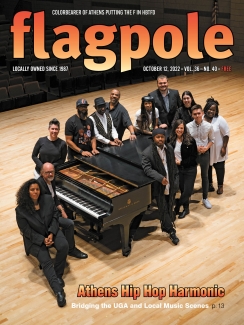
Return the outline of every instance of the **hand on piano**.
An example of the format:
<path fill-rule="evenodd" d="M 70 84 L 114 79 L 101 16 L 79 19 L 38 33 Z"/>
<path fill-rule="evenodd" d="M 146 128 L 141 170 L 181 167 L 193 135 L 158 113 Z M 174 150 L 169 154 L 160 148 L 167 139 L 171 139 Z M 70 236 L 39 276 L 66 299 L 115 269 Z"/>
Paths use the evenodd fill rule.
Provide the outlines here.
<path fill-rule="evenodd" d="M 82 151 L 81 155 L 86 157 L 90 157 L 94 155 L 90 152 L 88 151 Z"/>
<path fill-rule="evenodd" d="M 136 135 L 134 134 L 130 134 L 130 135 L 129 139 L 133 141 L 134 140 L 136 140 Z"/>
<path fill-rule="evenodd" d="M 100 153 L 99 152 L 97 149 L 94 149 L 91 151 L 92 155 L 96 155 Z"/>
<path fill-rule="evenodd" d="M 113 140 L 115 141 L 110 141 L 110 143 L 108 144 L 116 146 L 121 146 L 122 145 L 122 141 L 117 138 L 115 139 Z"/>

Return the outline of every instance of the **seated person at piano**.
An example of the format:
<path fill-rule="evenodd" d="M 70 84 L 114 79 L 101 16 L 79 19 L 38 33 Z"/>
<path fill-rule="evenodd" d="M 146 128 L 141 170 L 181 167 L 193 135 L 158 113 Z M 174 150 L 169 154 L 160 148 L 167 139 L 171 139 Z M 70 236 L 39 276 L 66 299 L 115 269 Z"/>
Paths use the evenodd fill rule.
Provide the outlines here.
<path fill-rule="evenodd" d="M 64 163 L 66 158 L 67 152 L 67 147 L 66 142 L 58 137 L 60 129 L 60 122 L 54 117 L 49 123 L 48 132 L 49 130 L 49 135 L 44 137 L 39 138 L 34 147 L 32 154 L 32 158 L 36 165 L 34 172 L 34 177 L 37 179 L 40 175 L 40 171 L 43 163 L 48 162 L 52 163 L 55 167 L 60 164 Z"/>
<path fill-rule="evenodd" d="M 31 179 L 22 184 L 16 195 L 17 200 L 16 215 L 16 220 L 19 228 L 23 236 L 24 245 L 27 256 L 30 254 L 37 258 L 50 285 L 56 297 L 59 308 L 66 305 L 65 294 L 63 288 L 65 284 L 62 278 L 64 271 L 68 249 L 68 243 L 63 233 L 59 228 L 58 218 L 59 213 L 50 195 L 40 195 L 40 187 L 36 179 Z M 49 253 L 48 247 L 53 246 L 57 249 L 56 257 L 54 265 Z"/>
<path fill-rule="evenodd" d="M 75 155 L 78 153 L 83 156 L 90 157 L 94 155 L 99 154 L 99 152 L 96 148 L 96 141 L 93 122 L 91 120 L 88 116 L 88 102 L 84 99 L 78 99 L 76 105 L 77 113 L 71 117 L 66 121 L 65 128 L 65 132 L 66 142 L 68 146 L 68 159 L 73 160 Z"/>
<path fill-rule="evenodd" d="M 62 215 L 58 217 L 59 225 L 62 229 L 69 245 L 68 255 L 71 256 L 82 259 L 88 258 L 88 255 L 79 250 L 75 245 L 74 234 L 74 224 L 73 220 L 69 219 L 68 214 L 72 216 L 73 212 L 66 206 L 65 202 L 62 201 L 62 205 L 58 198 L 56 192 L 56 186 L 54 176 L 55 178 L 55 171 L 54 166 L 50 163 L 44 163 L 41 170 L 41 175 L 37 180 L 40 186 L 42 193 L 45 194 L 51 195 L 54 201 L 55 205 Z M 64 210 L 63 204 L 66 208 Z"/>
<path fill-rule="evenodd" d="M 143 98 L 142 96 L 141 108 L 136 113 L 135 118 L 134 129 L 136 134 L 142 134 L 151 135 L 153 130 L 157 128 L 158 128 L 158 123 L 159 113 L 157 108 L 155 107 L 154 98 L 149 96 L 144 96 Z"/>
<path fill-rule="evenodd" d="M 113 146 L 121 146 L 123 141 L 119 140 L 117 130 L 115 129 L 111 115 L 106 111 L 106 104 L 105 100 L 101 97 L 99 97 L 94 100 L 95 105 L 94 106 L 96 110 L 90 117 L 94 124 L 94 129 L 95 135 L 98 145 L 102 147 L 110 145 Z"/>

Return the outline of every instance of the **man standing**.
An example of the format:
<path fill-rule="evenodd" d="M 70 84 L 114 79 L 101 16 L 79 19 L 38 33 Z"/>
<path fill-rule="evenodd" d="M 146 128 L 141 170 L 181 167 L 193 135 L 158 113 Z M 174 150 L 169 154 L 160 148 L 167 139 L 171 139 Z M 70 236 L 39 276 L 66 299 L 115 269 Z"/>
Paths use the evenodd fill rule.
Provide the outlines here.
<path fill-rule="evenodd" d="M 74 159 L 74 155 L 78 153 L 84 156 L 88 157 L 100 153 L 96 149 L 96 138 L 95 138 L 93 122 L 88 118 L 88 102 L 84 99 L 78 99 L 76 105 L 77 113 L 71 117 L 67 120 L 65 126 L 65 130 L 66 142 L 68 146 L 68 159 L 70 160 Z"/>
<path fill-rule="evenodd" d="M 159 75 L 157 78 L 157 85 L 158 89 L 150 93 L 149 92 L 149 96 L 153 97 L 155 101 L 155 107 L 158 108 L 159 112 L 159 119 L 161 124 L 158 126 L 161 128 L 167 128 L 171 129 L 171 125 L 175 115 L 177 108 L 181 107 L 182 103 L 179 94 L 178 90 L 170 89 L 168 87 L 168 81 L 167 76 L 163 75 Z M 169 129 L 167 133 L 171 132 L 170 131 Z"/>
<path fill-rule="evenodd" d="M 166 143 L 166 131 L 162 128 L 154 129 L 152 133 L 153 143 L 142 152 L 142 166 L 146 175 L 154 179 L 155 181 L 152 185 L 152 199 L 156 198 L 160 216 L 161 229 L 169 234 L 171 241 L 176 245 L 178 244 L 179 240 L 176 235 L 176 231 L 174 226 L 175 214 L 173 210 L 174 207 L 175 195 L 178 189 L 179 181 L 178 169 L 175 162 L 174 152 L 172 147 Z"/>
<path fill-rule="evenodd" d="M 209 159 L 209 148 L 213 145 L 214 141 L 214 133 L 213 128 L 211 124 L 203 120 L 203 111 L 201 105 L 194 105 L 191 109 L 192 113 L 193 121 L 188 123 L 187 126 L 188 131 L 191 135 L 196 141 L 198 153 L 197 162 L 200 166 L 201 169 L 202 187 L 203 196 L 202 201 L 204 205 L 207 209 L 211 209 L 212 206 L 208 199 L 208 193 L 209 183 L 208 179 Z"/>
<path fill-rule="evenodd" d="M 106 105 L 107 112 L 110 114 L 113 120 L 114 125 L 118 133 L 118 136 L 119 140 L 122 140 L 124 133 L 124 132 L 126 128 L 129 130 L 130 134 L 130 140 L 134 140 L 136 139 L 136 135 L 135 135 L 133 126 L 127 110 L 126 110 L 124 106 L 119 103 L 120 95 L 120 91 L 116 89 L 113 89 L 110 94 L 110 102 L 107 102 Z"/>
<path fill-rule="evenodd" d="M 106 111 L 105 102 L 103 98 L 99 97 L 94 100 L 95 105 L 94 106 L 96 110 L 90 117 L 94 124 L 94 131 L 95 135 L 98 145 L 103 146 L 111 145 L 114 146 L 120 146 L 122 143 L 122 141 L 118 139 L 118 134 L 113 124 L 112 118 L 110 114 Z"/>
<path fill-rule="evenodd" d="M 87 258 L 89 256 L 85 253 L 84 253 L 75 247 L 74 232 L 74 222 L 70 219 L 68 217 L 56 194 L 56 189 L 54 177 L 55 175 L 55 169 L 52 163 L 44 163 L 41 169 L 41 176 L 37 180 L 40 186 L 42 194 L 46 194 L 51 195 L 54 200 L 55 204 L 57 208 L 61 213 L 62 217 L 59 217 L 59 225 L 63 230 L 66 238 L 69 245 L 69 250 L 68 255 L 78 258 L 83 259 Z"/>

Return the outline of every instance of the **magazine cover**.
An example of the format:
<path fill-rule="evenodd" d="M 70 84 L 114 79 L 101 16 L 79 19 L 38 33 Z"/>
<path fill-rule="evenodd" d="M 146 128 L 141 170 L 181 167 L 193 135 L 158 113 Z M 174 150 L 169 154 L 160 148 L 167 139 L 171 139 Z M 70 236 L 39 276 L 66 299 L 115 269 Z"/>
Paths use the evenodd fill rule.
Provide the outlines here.
<path fill-rule="evenodd" d="M 240 0 L 172 1 L 113 0 L 107 1 L 45 0 L 2 0 L 0 6 L 0 68 L 1 202 L 0 207 L 2 236 L 1 265 L 1 292 L 0 323 L 5 324 L 166 324 L 243 324 L 243 198 L 242 189 L 243 161 L 241 136 L 243 112 L 244 31 L 243 24 L 244 5 Z"/>

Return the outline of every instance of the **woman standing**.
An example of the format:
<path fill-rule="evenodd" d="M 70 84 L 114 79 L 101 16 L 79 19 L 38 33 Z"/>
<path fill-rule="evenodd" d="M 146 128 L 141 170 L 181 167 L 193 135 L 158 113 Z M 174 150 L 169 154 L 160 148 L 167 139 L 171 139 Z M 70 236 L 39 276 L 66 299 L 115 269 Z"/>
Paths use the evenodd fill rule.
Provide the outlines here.
<path fill-rule="evenodd" d="M 63 288 L 65 284 L 62 278 L 64 270 L 69 247 L 65 237 L 60 229 L 58 220 L 59 214 L 52 198 L 50 195 L 40 195 L 40 187 L 36 179 L 30 179 L 21 186 L 16 195 L 17 199 L 16 218 L 18 226 L 23 235 L 24 244 L 27 256 L 30 254 L 37 258 L 49 283 L 57 298 L 58 307 L 62 307 L 66 304 L 65 295 Z M 57 252 L 54 266 L 50 256 L 48 248 L 53 245 L 56 248 Z"/>
<path fill-rule="evenodd" d="M 191 107 L 195 105 L 196 104 L 192 94 L 190 91 L 184 91 L 182 95 L 182 106 L 179 108 L 177 110 L 175 114 L 174 118 L 172 122 L 172 128 L 176 120 L 181 119 L 187 124 L 193 120 L 191 111 Z"/>
<path fill-rule="evenodd" d="M 159 114 L 158 110 L 155 106 L 154 102 L 154 98 L 149 96 L 144 96 L 143 98 L 142 96 L 141 108 L 136 113 L 135 117 L 134 129 L 136 134 L 144 134 L 151 135 L 153 130 L 157 128 L 158 128 L 158 120 Z"/>
<path fill-rule="evenodd" d="M 228 150 L 227 145 L 228 145 L 230 130 L 229 132 L 229 127 L 226 121 L 223 117 L 219 115 L 219 103 L 211 97 L 212 98 L 207 99 L 206 104 L 204 108 L 204 120 L 212 124 L 214 131 L 215 140 L 214 144 L 210 149 L 210 165 L 208 174 L 209 182 L 209 192 L 215 191 L 213 186 L 212 171 L 212 165 L 215 169 L 217 177 L 218 187 L 217 194 L 223 194 L 223 188 L 225 172 L 225 161 L 228 157 Z"/>
<path fill-rule="evenodd" d="M 54 117 L 49 123 L 48 131 L 49 129 L 49 135 L 44 137 L 39 138 L 34 147 L 32 154 L 32 158 L 36 164 L 34 175 L 36 179 L 40 177 L 40 171 L 43 164 L 47 162 L 52 163 L 55 167 L 60 164 L 64 163 L 66 158 L 67 152 L 67 147 L 66 142 L 58 137 L 60 129 L 60 122 Z"/>
<path fill-rule="evenodd" d="M 198 153 L 197 152 L 197 148 L 195 140 L 187 131 L 186 123 L 181 119 L 175 121 L 169 140 L 170 140 L 170 143 L 174 149 L 175 161 L 178 167 L 179 173 L 179 185 L 181 193 L 180 199 L 177 199 L 175 209 L 176 214 L 179 214 L 179 219 L 184 218 L 189 212 L 189 199 L 192 194 L 195 180 L 197 172 L 197 163 L 196 161 Z M 183 212 L 179 212 L 181 205 L 183 205 Z"/>

